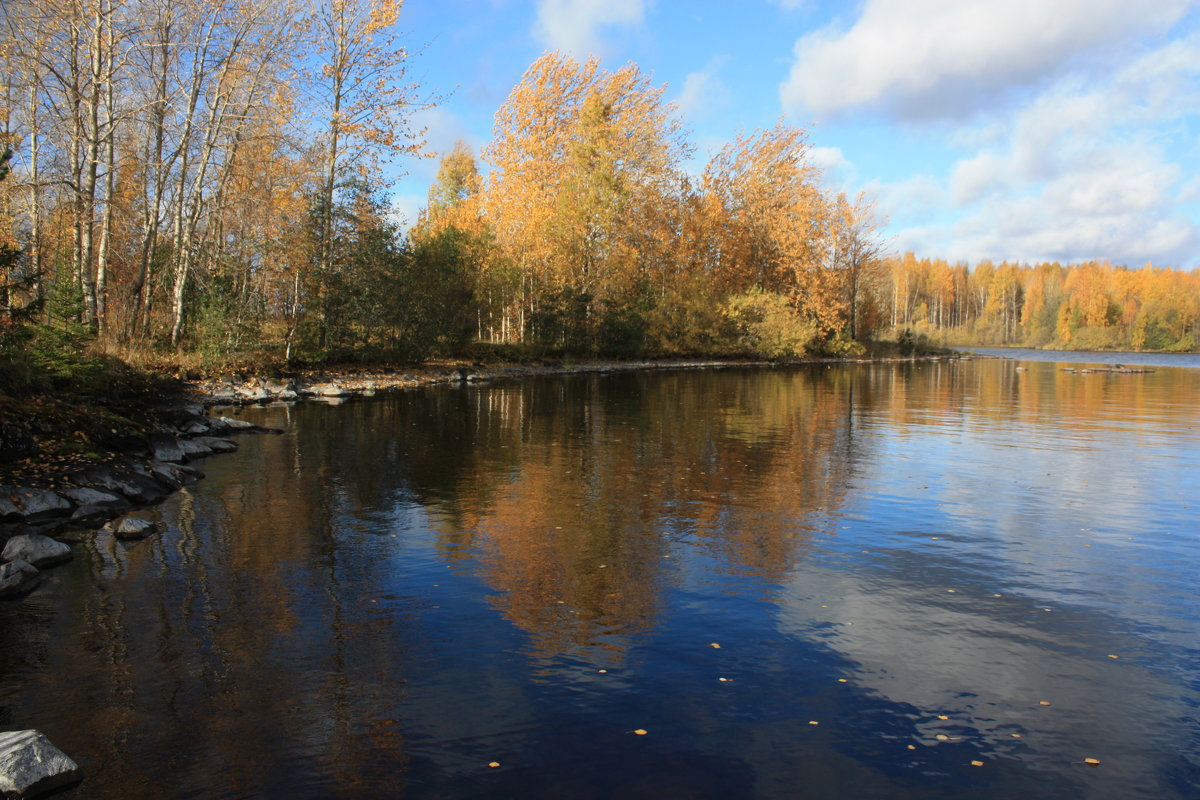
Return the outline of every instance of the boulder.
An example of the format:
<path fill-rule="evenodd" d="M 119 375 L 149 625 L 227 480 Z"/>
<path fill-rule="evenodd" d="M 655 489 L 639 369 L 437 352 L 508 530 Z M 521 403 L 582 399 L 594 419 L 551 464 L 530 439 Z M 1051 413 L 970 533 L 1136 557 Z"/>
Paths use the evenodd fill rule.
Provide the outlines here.
<path fill-rule="evenodd" d="M 201 442 L 197 439 L 184 439 L 178 441 L 177 445 L 187 459 L 210 455 L 215 451 Z"/>
<path fill-rule="evenodd" d="M 63 491 L 63 495 L 79 506 L 93 505 L 102 507 L 123 508 L 129 504 L 125 498 L 119 495 L 86 487 L 72 488 Z"/>
<path fill-rule="evenodd" d="M 149 439 L 150 447 L 153 458 L 159 461 L 177 462 L 184 460 L 185 454 L 181 448 L 178 440 L 168 434 L 152 434 Z"/>
<path fill-rule="evenodd" d="M 217 437 L 205 436 L 195 438 L 192 441 L 208 448 L 210 452 L 221 453 L 235 452 L 239 446 L 234 442 L 230 440 Z"/>
<path fill-rule="evenodd" d="M 3 561 L 24 561 L 36 567 L 44 566 L 68 560 L 73 556 L 68 545 L 40 534 L 31 533 L 18 535 L 9 539 L 0 555 Z"/>
<path fill-rule="evenodd" d="M 73 505 L 55 492 L 35 489 L 21 488 L 7 498 L 11 501 L 15 498 L 21 515 L 26 522 L 69 514 Z"/>
<path fill-rule="evenodd" d="M 252 423 L 242 420 L 241 420 L 224 416 L 219 420 L 229 427 L 229 429 L 242 431 L 243 430 L 250 430 L 257 427 Z"/>
<path fill-rule="evenodd" d="M 209 433 L 223 433 L 231 430 L 231 426 L 226 422 L 224 418 L 205 417 L 204 420 L 207 426 Z"/>
<path fill-rule="evenodd" d="M 40 585 L 41 575 L 37 569 L 26 561 L 17 559 L 0 565 L 0 598 L 15 597 L 26 593 Z"/>
<path fill-rule="evenodd" d="M 0 521 L 11 519 L 16 520 L 21 518 L 21 512 L 14 501 L 16 488 L 8 486 L 0 486 Z"/>
<path fill-rule="evenodd" d="M 187 435 L 198 435 L 207 434 L 210 430 L 208 425 L 199 421 L 190 421 L 180 428 L 181 432 Z"/>
<path fill-rule="evenodd" d="M 0 732 L 0 796 L 7 798 L 28 798 L 75 783 L 83 778 L 78 765 L 50 742 L 41 732 L 34 730 Z"/>
<path fill-rule="evenodd" d="M 336 383 L 325 383 L 312 386 L 311 390 L 316 396 L 326 398 L 341 398 L 353 396 L 353 392 Z"/>
<path fill-rule="evenodd" d="M 133 517 L 126 517 L 119 520 L 115 520 L 104 526 L 106 530 L 111 531 L 117 538 L 126 540 L 141 539 L 159 531 L 159 526 L 147 520 Z"/>

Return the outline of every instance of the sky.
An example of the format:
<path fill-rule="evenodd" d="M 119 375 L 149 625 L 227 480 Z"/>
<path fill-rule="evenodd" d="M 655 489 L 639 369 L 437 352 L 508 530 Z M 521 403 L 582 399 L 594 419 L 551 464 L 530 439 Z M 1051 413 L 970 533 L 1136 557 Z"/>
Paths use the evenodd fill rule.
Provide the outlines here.
<path fill-rule="evenodd" d="M 493 116 L 530 64 L 549 49 L 584 59 L 594 54 L 608 70 L 633 62 L 674 102 L 697 150 L 689 169 L 698 173 L 711 154 L 736 135 L 771 127 L 781 118 L 808 131 L 809 160 L 821 168 L 829 191 L 868 192 L 885 220 L 884 239 L 892 250 L 974 264 L 984 259 L 1035 262 L 1100 259 L 1135 267 L 1148 263 L 1192 269 L 1200 265 L 1200 0 L 865 0 L 856 3 L 800 0 L 405 0 L 398 27 L 412 54 L 408 74 L 440 102 L 414 115 L 431 152 L 446 152 L 460 138 L 478 151 L 490 140 Z M 424 204 L 438 161 L 407 159 L 396 163 L 395 206 L 410 222 Z"/>

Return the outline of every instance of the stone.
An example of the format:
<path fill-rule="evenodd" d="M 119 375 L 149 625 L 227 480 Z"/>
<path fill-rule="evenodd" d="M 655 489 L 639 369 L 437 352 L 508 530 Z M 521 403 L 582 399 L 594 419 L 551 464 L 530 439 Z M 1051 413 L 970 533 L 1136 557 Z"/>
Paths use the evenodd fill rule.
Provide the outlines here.
<path fill-rule="evenodd" d="M 34 489 L 20 489 L 16 491 L 17 504 L 21 510 L 21 515 L 27 522 L 53 516 L 60 516 L 69 514 L 72 509 L 72 504 L 54 492 Z"/>
<path fill-rule="evenodd" d="M 203 444 L 197 439 L 185 439 L 177 441 L 178 446 L 186 458 L 196 458 L 213 454 L 213 449 Z"/>
<path fill-rule="evenodd" d="M 63 491 L 63 495 L 79 506 L 93 505 L 102 507 L 121 508 L 128 506 L 128 502 L 124 497 L 108 492 L 86 487 L 72 487 Z"/>
<path fill-rule="evenodd" d="M 265 389 L 257 387 L 255 388 L 245 388 L 239 389 L 238 395 L 241 402 L 246 403 L 264 403 L 274 399 L 274 395 Z"/>
<path fill-rule="evenodd" d="M 209 433 L 209 427 L 208 425 L 198 421 L 190 421 L 180 429 L 182 433 L 189 435 L 200 435 Z"/>
<path fill-rule="evenodd" d="M 334 383 L 315 384 L 311 389 L 313 393 L 319 397 L 332 398 L 339 398 L 352 396 L 353 392 L 338 384 Z"/>
<path fill-rule="evenodd" d="M 229 427 L 229 429 L 236 430 L 249 430 L 256 427 L 254 424 L 243 420 L 223 416 L 219 420 Z"/>
<path fill-rule="evenodd" d="M 37 587 L 41 580 L 41 574 L 35 567 L 23 560 L 18 559 L 0 565 L 0 598 L 15 597 L 26 593 Z"/>
<path fill-rule="evenodd" d="M 113 509 L 107 506 L 88 504 L 84 504 L 77 507 L 70 517 L 70 521 L 86 525 L 105 519 L 112 515 Z"/>
<path fill-rule="evenodd" d="M 234 452 L 238 449 L 238 445 L 234 442 L 230 440 L 217 437 L 206 437 L 197 437 L 193 441 L 207 447 L 211 452 L 220 453 Z"/>
<path fill-rule="evenodd" d="M 141 539 L 159 531 L 159 526 L 155 523 L 143 519 L 132 517 L 126 517 L 119 520 L 114 520 L 103 527 L 110 531 L 119 539 Z"/>
<path fill-rule="evenodd" d="M 71 559 L 72 553 L 69 546 L 41 534 L 31 533 L 18 535 L 9 539 L 0 555 L 2 561 L 25 561 L 37 568 Z"/>
<path fill-rule="evenodd" d="M 8 486 L 0 486 L 0 521 L 12 519 L 15 520 L 21 518 L 21 511 L 11 498 L 15 496 L 15 488 Z"/>
<path fill-rule="evenodd" d="M 177 462 L 184 460 L 185 454 L 181 448 L 178 440 L 168 434 L 154 434 L 149 437 L 150 448 L 153 458 L 159 461 Z"/>
<path fill-rule="evenodd" d="M 67 786 L 80 780 L 82 774 L 77 764 L 48 740 L 40 731 L 31 730 L 0 732 L 0 796 L 7 798 L 28 798 Z"/>

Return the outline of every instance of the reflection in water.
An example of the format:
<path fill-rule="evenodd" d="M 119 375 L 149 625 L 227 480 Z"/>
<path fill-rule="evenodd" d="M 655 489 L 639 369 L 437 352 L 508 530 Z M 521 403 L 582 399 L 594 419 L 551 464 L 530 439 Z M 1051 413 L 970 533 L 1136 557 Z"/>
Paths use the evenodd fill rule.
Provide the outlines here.
<path fill-rule="evenodd" d="M 332 408 L 318 405 L 248 411 L 287 435 L 243 439 L 241 453 L 205 463 L 209 478 L 145 513 L 166 523 L 167 533 L 130 546 L 104 534 L 81 537 L 74 560 L 26 600 L 0 604 L 0 725 L 40 728 L 83 764 L 88 779 L 65 797 L 347 797 L 1191 797 L 1200 778 L 1200 662 L 1194 592 L 1200 440 L 1197 371 L 1161 370 L 1151 375 L 1065 374 L 1054 365 L 995 362 L 577 377 L 422 391 Z"/>

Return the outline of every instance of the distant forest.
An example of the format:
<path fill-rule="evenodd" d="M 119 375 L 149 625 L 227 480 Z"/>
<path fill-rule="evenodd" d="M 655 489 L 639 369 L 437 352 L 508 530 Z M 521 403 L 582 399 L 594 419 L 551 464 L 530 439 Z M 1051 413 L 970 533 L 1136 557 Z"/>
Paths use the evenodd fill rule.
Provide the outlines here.
<path fill-rule="evenodd" d="M 580 355 L 855 355 L 879 337 L 918 336 L 955 343 L 1194 349 L 1200 313 L 1200 277 L 1152 267 L 1131 271 L 1106 265 L 960 265 L 889 256 L 872 200 L 827 192 L 810 160 L 805 130 L 784 123 L 734 138 L 695 173 L 692 144 L 664 90 L 631 64 L 613 72 L 551 52 L 534 62 L 496 113 L 493 138 L 477 155 L 461 143 L 443 156 L 426 208 L 407 231 L 393 218 L 383 177 L 389 159 L 417 157 L 424 147 L 411 115 L 438 99 L 408 78 L 409 54 L 391 33 L 401 5 L 395 0 L 230 0 L 5 0 L 0 15 L 0 363 L 53 364 L 65 347 L 146 360 L 295 363 Z"/>

